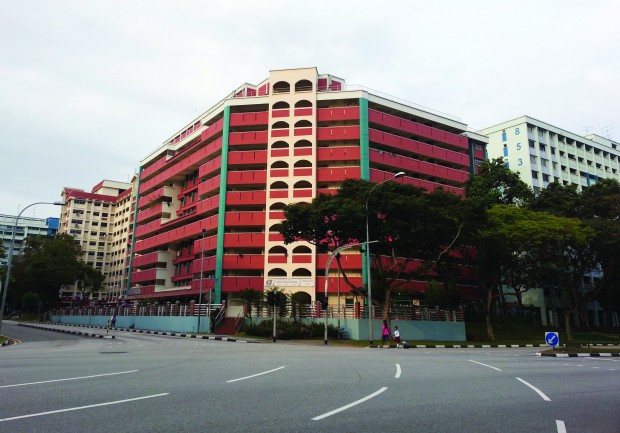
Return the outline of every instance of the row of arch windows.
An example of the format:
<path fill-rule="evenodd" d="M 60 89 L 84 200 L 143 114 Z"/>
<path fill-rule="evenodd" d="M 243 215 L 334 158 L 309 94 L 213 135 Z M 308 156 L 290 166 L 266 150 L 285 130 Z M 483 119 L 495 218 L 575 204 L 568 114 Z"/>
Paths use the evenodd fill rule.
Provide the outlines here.
<path fill-rule="evenodd" d="M 277 121 L 279 122 L 275 122 L 272 126 L 272 129 L 276 129 L 289 128 L 289 123 L 284 121 Z M 302 127 L 312 127 L 312 123 L 310 121 L 306 120 L 299 120 L 301 121 L 297 121 L 294 125 L 295 128 Z"/>
<path fill-rule="evenodd" d="M 290 144 L 285 141 L 280 140 L 273 143 L 272 142 L 271 148 L 274 149 L 288 149 Z M 298 140 L 298 141 L 294 143 L 294 148 L 297 148 L 312 147 L 312 143 L 310 141 L 306 140 Z"/>
<path fill-rule="evenodd" d="M 294 106 L 296 108 L 310 108 L 313 106 L 312 102 L 311 102 L 307 100 L 301 100 L 297 102 L 296 102 Z M 278 101 L 272 105 L 272 109 L 286 109 L 290 108 L 290 104 L 284 101 Z"/>
<path fill-rule="evenodd" d="M 287 162 L 283 161 L 276 161 L 271 164 L 270 168 L 275 169 L 285 169 L 290 167 L 290 166 Z M 310 161 L 306 160 L 300 160 L 296 162 L 295 163 L 293 167 L 296 168 L 308 168 L 312 167 L 312 163 Z"/>
<path fill-rule="evenodd" d="M 298 246 L 293 249 L 292 253 L 295 254 L 310 254 L 313 252 L 312 251 L 309 247 L 305 246 Z M 286 248 L 282 246 L 275 246 L 270 249 L 268 253 L 271 254 L 287 254 L 288 252 Z"/>
<path fill-rule="evenodd" d="M 292 274 L 293 277 L 311 277 L 312 273 L 308 269 L 302 268 L 298 268 L 293 271 Z M 284 269 L 278 268 L 274 268 L 269 271 L 268 274 L 269 277 L 286 277 L 287 273 Z"/>
<path fill-rule="evenodd" d="M 288 185 L 286 182 L 282 181 L 279 181 L 275 182 L 270 185 L 270 189 L 275 190 L 281 190 L 288 189 Z M 294 189 L 301 189 L 312 188 L 312 184 L 309 182 L 304 180 L 300 180 L 302 181 L 295 182 L 293 186 Z"/>
<path fill-rule="evenodd" d="M 313 90 L 313 85 L 311 81 L 303 79 L 296 82 L 294 87 L 296 92 L 300 92 L 311 91 Z M 273 86 L 273 93 L 290 93 L 291 86 L 289 82 L 283 81 L 277 81 Z"/>

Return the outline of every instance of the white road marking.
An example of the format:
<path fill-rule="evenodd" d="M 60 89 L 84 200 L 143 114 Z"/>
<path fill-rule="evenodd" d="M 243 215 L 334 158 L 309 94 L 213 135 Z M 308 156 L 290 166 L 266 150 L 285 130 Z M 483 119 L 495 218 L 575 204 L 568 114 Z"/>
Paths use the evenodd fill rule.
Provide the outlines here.
<path fill-rule="evenodd" d="M 491 368 L 498 371 L 503 371 L 500 369 L 495 367 L 479 362 L 473 360 L 469 360 L 469 361 L 477 364 L 482 365 L 486 367 Z"/>
<path fill-rule="evenodd" d="M 13 417 L 8 418 L 0 419 L 0 422 L 8 421 L 27 418 L 60 413 L 98 407 L 111 405 L 129 402 L 146 399 L 164 396 L 170 393 L 162 393 L 158 394 L 134 398 L 91 405 L 77 407 L 45 412 L 31 414 Z"/>
<path fill-rule="evenodd" d="M 316 417 L 312 418 L 312 420 L 317 421 L 333 415 L 340 412 L 362 403 L 368 400 L 377 396 L 382 393 L 388 389 L 387 387 L 383 387 L 377 391 L 361 399 L 324 414 Z"/>
<path fill-rule="evenodd" d="M 49 383 L 76 380 L 93 378 L 109 376 L 138 372 L 140 370 L 130 370 L 132 371 L 127 371 L 112 373 L 103 374 L 87 376 L 68 378 L 51 380 L 34 382 L 17 384 L 7 385 L 0 386 L 0 388 L 7 388 L 14 387 L 31 385 Z"/>
<path fill-rule="evenodd" d="M 558 433 L 567 433 L 567 431 L 564 422 L 560 420 L 556 420 L 556 424 Z"/>
<path fill-rule="evenodd" d="M 251 378 L 266 374 L 280 370 L 286 367 L 284 366 L 283 366 L 267 371 L 248 376 L 235 379 L 229 380 L 226 382 L 229 383 L 234 382 Z"/>
<path fill-rule="evenodd" d="M 399 378 L 401 374 L 401 368 L 399 364 L 396 364 L 396 371 L 395 378 Z"/>
<path fill-rule="evenodd" d="M 544 393 L 537 388 L 532 385 L 524 380 L 520 378 L 516 377 L 517 381 L 518 380 L 535 391 L 542 398 L 546 401 L 551 401 Z"/>

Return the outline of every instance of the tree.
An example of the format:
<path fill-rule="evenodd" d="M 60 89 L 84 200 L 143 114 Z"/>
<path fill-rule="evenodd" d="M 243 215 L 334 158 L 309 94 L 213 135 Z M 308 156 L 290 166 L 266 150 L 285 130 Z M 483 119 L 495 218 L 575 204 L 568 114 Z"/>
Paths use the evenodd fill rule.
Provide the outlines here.
<path fill-rule="evenodd" d="M 71 236 L 62 234 L 55 237 L 39 237 L 33 236 L 26 238 L 26 243 L 22 255 L 16 258 L 12 275 L 15 280 L 9 293 L 13 299 L 19 299 L 27 292 L 32 292 L 38 294 L 44 304 L 50 304 L 58 299 L 58 292 L 61 286 L 74 283 L 83 276 L 85 268 L 81 260 L 82 254 L 81 248 Z"/>
<path fill-rule="evenodd" d="M 247 288 L 240 291 L 238 296 L 242 300 L 249 319 L 252 320 L 252 307 L 254 306 L 258 313 L 263 297 L 263 293 L 257 290 L 249 288 Z"/>
<path fill-rule="evenodd" d="M 464 226 L 463 241 L 459 247 L 460 254 L 467 261 L 474 273 L 483 298 L 488 338 L 494 342 L 492 319 L 493 304 L 500 285 L 502 263 L 511 256 L 503 240 L 483 235 L 485 228 L 489 223 L 487 211 L 495 205 L 525 206 L 533 200 L 533 192 L 530 187 L 521 180 L 518 172 L 513 172 L 507 167 L 503 157 L 491 160 L 485 161 L 478 167 L 478 173 L 469 178 L 465 185 L 466 199 L 464 205 Z"/>
<path fill-rule="evenodd" d="M 345 180 L 336 195 L 319 195 L 310 203 L 299 203 L 288 205 L 284 211 L 286 220 L 282 222 L 281 232 L 287 244 L 299 241 L 309 242 L 325 252 L 347 244 L 364 242 L 366 238 L 366 218 L 368 218 L 369 235 L 371 240 L 382 240 L 371 247 L 373 298 L 370 302 L 382 305 L 383 318 L 387 319 L 392 291 L 406 287 L 409 282 L 426 274 L 434 265 L 433 260 L 440 258 L 447 246 L 452 244 L 459 230 L 460 223 L 457 209 L 461 201 L 460 197 L 439 189 L 428 195 L 423 189 L 388 181 L 368 201 L 368 215 L 366 211 L 366 200 L 375 184 L 360 180 Z M 337 255 L 336 261 L 346 284 L 353 291 L 359 290 L 350 280 Z"/>

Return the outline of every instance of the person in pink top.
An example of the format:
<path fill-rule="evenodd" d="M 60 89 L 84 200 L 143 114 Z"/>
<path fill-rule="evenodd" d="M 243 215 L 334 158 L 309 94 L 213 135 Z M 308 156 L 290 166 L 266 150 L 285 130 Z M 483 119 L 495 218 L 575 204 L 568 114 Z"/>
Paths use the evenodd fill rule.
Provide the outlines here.
<path fill-rule="evenodd" d="M 389 344 L 390 336 L 390 329 L 388 325 L 386 320 L 383 320 L 382 329 L 382 341 L 381 348 L 383 348 L 384 344 L 387 344 L 387 348 L 390 348 Z"/>

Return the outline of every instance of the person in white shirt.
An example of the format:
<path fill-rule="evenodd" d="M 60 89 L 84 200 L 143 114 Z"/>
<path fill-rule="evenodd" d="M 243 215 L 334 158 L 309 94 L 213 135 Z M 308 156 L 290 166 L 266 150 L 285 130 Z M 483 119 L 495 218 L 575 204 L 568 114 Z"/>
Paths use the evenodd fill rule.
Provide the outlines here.
<path fill-rule="evenodd" d="M 396 327 L 395 325 L 395 329 L 393 334 L 396 345 L 397 348 L 401 347 L 401 341 L 400 332 L 397 325 Z"/>

